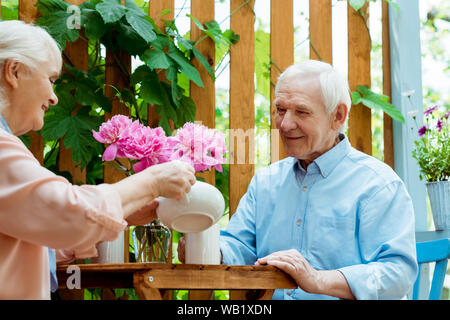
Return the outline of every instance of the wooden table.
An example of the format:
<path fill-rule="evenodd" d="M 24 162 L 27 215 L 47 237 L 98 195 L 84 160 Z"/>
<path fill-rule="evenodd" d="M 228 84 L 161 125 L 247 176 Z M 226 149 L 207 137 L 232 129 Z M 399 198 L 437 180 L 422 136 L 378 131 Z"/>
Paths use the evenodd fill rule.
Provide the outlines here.
<path fill-rule="evenodd" d="M 246 299 L 271 299 L 275 289 L 294 289 L 298 286 L 289 275 L 272 266 L 242 266 L 220 265 L 198 265 L 154 263 L 125 263 L 121 264 L 80 264 L 75 266 L 79 268 L 81 288 L 134 288 L 142 300 L 161 300 L 165 290 L 174 289 L 233 290 L 248 290 Z M 59 288 L 66 288 L 67 279 L 75 273 L 66 270 L 71 265 L 59 265 L 57 269 Z"/>

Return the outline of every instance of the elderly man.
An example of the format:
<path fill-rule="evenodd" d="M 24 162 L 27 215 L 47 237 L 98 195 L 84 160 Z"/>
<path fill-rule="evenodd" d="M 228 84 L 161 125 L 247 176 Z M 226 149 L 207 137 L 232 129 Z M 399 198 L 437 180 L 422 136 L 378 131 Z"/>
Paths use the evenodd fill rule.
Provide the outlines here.
<path fill-rule="evenodd" d="M 280 77 L 275 90 L 276 122 L 288 157 L 261 170 L 253 177 L 246 193 L 242 198 L 226 229 L 221 232 L 221 242 L 222 263 L 235 265 L 250 264 L 276 266 L 291 275 L 300 288 L 293 290 L 276 290 L 273 299 L 328 299 L 332 298 L 357 299 L 399 299 L 405 296 L 414 283 L 418 270 L 415 251 L 414 216 L 412 203 L 404 184 L 390 167 L 372 157 L 353 149 L 343 131 L 351 104 L 347 81 L 328 64 L 317 61 L 307 61 L 288 68 Z"/>

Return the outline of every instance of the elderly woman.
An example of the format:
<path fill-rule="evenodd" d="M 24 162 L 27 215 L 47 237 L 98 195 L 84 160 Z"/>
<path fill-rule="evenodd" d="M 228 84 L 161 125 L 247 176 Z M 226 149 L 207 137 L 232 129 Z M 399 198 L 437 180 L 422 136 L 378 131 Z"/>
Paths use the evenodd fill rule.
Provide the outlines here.
<path fill-rule="evenodd" d="M 89 185 L 75 186 L 41 166 L 17 136 L 32 130 L 42 129 L 44 115 L 50 105 L 56 105 L 58 100 L 51 87 L 59 75 L 62 63 L 61 55 L 56 43 L 46 31 L 38 27 L 17 21 L 0 21 L 0 299 L 50 299 L 50 279 L 49 248 L 56 248 L 59 255 L 66 259 L 83 258 L 95 256 L 97 242 L 114 240 L 127 225 L 148 223 L 155 219 L 156 197 L 160 196 L 181 199 L 195 182 L 194 169 L 188 164 L 177 161 L 154 166 L 114 184 Z M 69 249 L 73 256 L 67 256 L 68 249 Z"/>

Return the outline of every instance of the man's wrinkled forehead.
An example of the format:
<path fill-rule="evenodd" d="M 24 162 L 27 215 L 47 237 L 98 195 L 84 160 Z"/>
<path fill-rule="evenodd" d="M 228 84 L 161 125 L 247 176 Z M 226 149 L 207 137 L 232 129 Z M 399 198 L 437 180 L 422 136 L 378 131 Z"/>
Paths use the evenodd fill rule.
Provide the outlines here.
<path fill-rule="evenodd" d="M 319 75 L 311 73 L 307 74 L 303 73 L 304 74 L 290 75 L 286 76 L 280 79 L 277 87 L 276 98 L 281 94 L 296 94 L 296 93 L 312 95 L 321 97 L 321 91 L 320 86 Z"/>

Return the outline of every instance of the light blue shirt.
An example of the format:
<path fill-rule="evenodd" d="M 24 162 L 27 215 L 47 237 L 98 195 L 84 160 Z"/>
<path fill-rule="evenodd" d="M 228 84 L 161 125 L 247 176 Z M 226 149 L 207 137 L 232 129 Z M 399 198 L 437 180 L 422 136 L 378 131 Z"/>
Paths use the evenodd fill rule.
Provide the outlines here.
<path fill-rule="evenodd" d="M 382 162 L 351 147 L 347 137 L 341 134 L 341 142 L 310 164 L 306 171 L 300 166 L 297 159 L 290 157 L 262 169 L 253 177 L 246 193 L 242 198 L 226 229 L 221 231 L 220 245 L 224 264 L 239 265 L 253 265 L 257 259 L 281 250 L 297 249 L 314 268 L 320 270 L 339 270 L 345 277 L 356 299 L 400 299 L 406 295 L 415 281 L 418 270 L 416 259 L 414 217 L 412 202 L 404 184 L 391 168 Z M 273 299 L 334 299 L 330 296 L 309 294 L 299 288 L 295 290 L 276 290 Z"/>
<path fill-rule="evenodd" d="M 50 287 L 52 292 L 56 291 L 58 287 L 58 283 L 56 273 L 56 259 L 55 250 L 50 248 L 48 248 L 49 261 L 50 273 Z M 5 119 L 0 115 L 0 128 L 11 134 L 13 134 L 12 133 Z"/>

